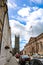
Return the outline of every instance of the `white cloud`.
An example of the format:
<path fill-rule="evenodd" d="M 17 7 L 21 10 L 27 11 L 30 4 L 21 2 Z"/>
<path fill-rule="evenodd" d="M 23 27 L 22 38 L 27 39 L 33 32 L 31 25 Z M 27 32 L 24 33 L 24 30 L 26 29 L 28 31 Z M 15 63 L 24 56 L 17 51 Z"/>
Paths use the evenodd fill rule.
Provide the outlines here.
<path fill-rule="evenodd" d="M 35 11 L 39 9 L 39 8 L 35 6 L 36 7 L 32 7 L 33 10 Z"/>
<path fill-rule="evenodd" d="M 31 13 L 29 17 L 27 17 L 27 19 L 30 22 L 35 24 L 37 24 L 37 22 L 39 22 L 39 21 L 36 21 L 39 18 L 43 17 L 43 9 L 40 8 L 40 9 L 39 9 Z M 40 21 L 41 22 L 41 21 Z"/>
<path fill-rule="evenodd" d="M 30 15 L 29 14 L 30 8 L 28 7 L 24 8 L 23 8 L 18 11 L 18 14 L 23 17 L 26 16 Z"/>
<path fill-rule="evenodd" d="M 32 2 L 40 4 L 42 3 L 42 0 L 31 0 Z"/>
<path fill-rule="evenodd" d="M 26 30 L 29 31 L 31 33 L 31 32 L 33 33 L 34 32 L 34 33 L 37 33 L 38 31 L 34 31 L 36 29 L 36 27 L 39 27 L 40 26 L 41 27 L 41 25 L 38 25 L 38 23 L 42 23 L 43 22 L 43 9 L 40 8 L 40 9 L 37 10 L 31 13 L 29 17 L 27 17 L 27 20 L 28 21 L 26 26 Z M 33 26 L 37 26 L 33 29 Z M 32 29 L 33 29 L 33 32 L 32 32 Z M 38 28 L 41 31 L 41 30 Z M 31 27 L 32 26 L 32 28 Z"/>
<path fill-rule="evenodd" d="M 26 4 L 23 4 L 23 6 L 26 6 Z"/>
<path fill-rule="evenodd" d="M 15 20 L 9 20 L 12 32 L 13 33 L 17 34 L 18 32 L 18 34 L 22 32 L 20 31 L 22 31 L 26 28 L 24 26 L 17 21 Z"/>
<path fill-rule="evenodd" d="M 25 45 L 26 44 L 21 44 L 20 46 L 20 50 L 24 50 L 23 49 Z"/>
<path fill-rule="evenodd" d="M 41 8 L 39 9 L 39 8 L 37 8 L 37 7 L 35 8 L 34 6 L 33 9 L 34 11 L 30 13 L 29 11 L 32 10 L 28 7 L 27 8 L 23 8 L 18 11 L 18 13 L 21 17 L 20 17 L 18 15 L 17 20 L 25 21 L 27 24 L 25 26 L 21 24 L 22 24 L 15 20 L 10 20 L 10 25 L 12 30 L 12 34 L 14 34 L 14 35 L 17 34 L 17 35 L 20 34 L 20 39 L 21 39 L 20 41 L 22 41 L 22 40 L 26 40 L 25 42 L 27 42 L 25 43 L 23 42 L 23 44 L 20 44 L 20 50 L 23 49 L 25 44 L 27 43 L 30 37 L 33 35 L 35 36 L 35 33 L 39 32 L 37 30 L 40 30 L 41 28 L 38 27 L 42 27 L 40 25 L 38 25 L 39 22 L 41 23 L 43 22 L 43 9 Z M 34 28 L 33 28 L 33 32 L 32 32 L 32 28 L 30 28 L 32 25 Z M 31 33 L 34 33 L 34 34 L 31 34 Z M 26 18 L 24 18 L 26 16 Z M 13 16 L 12 16 L 13 17 Z M 38 28 L 38 29 L 37 29 Z"/>
<path fill-rule="evenodd" d="M 12 47 L 13 49 L 15 45 L 14 42 L 15 41 L 12 41 Z"/>
<path fill-rule="evenodd" d="M 13 9 L 17 7 L 17 3 L 16 5 L 15 3 L 11 1 L 11 2 L 8 0 L 7 4 L 8 8 L 13 8 Z"/>
<path fill-rule="evenodd" d="M 24 12 L 22 11 L 22 9 L 20 10 L 21 11 L 23 12 L 22 14 L 20 13 L 21 16 L 22 16 L 22 18 L 18 17 L 20 20 L 23 20 L 26 21 L 27 25 L 25 26 L 25 30 L 30 31 L 30 29 L 29 29 L 31 26 L 37 26 L 38 22 L 43 22 L 43 9 L 42 8 L 39 9 L 38 7 L 33 7 L 33 9 L 34 11 L 30 13 L 30 15 L 26 13 L 26 11 L 25 11 L 25 14 L 23 14 Z M 23 19 L 23 16 L 25 17 L 25 14 L 27 14 L 26 18 L 25 19 Z M 30 12 L 28 11 L 28 12 Z M 31 9 L 30 9 L 31 10 Z M 22 14 L 23 14 L 23 15 Z"/>
<path fill-rule="evenodd" d="M 13 20 L 9 20 L 11 28 L 12 35 L 14 35 L 15 37 L 15 33 L 17 36 L 19 34 L 22 42 L 22 39 L 25 39 L 27 41 L 25 43 L 27 42 L 29 38 L 24 26 L 22 25 L 17 21 Z M 14 44 L 14 37 L 12 36 L 12 45 L 15 45 Z M 13 47 L 15 46 L 11 46 Z M 17 24 L 17 25 L 16 26 L 16 24 Z M 26 44 L 24 44 L 24 45 L 25 45 Z M 22 46 L 22 45 L 21 44 L 21 46 Z"/>
<path fill-rule="evenodd" d="M 17 16 L 16 18 L 14 15 L 10 17 L 14 19 L 15 17 L 17 21 L 18 20 L 22 22 L 24 21 L 26 24 L 27 19 L 24 17 Z"/>

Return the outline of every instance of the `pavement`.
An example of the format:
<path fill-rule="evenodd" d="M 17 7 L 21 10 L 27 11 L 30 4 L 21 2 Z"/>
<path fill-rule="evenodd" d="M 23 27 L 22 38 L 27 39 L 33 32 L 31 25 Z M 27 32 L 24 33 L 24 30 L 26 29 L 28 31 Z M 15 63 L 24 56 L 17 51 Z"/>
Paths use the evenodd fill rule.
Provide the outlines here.
<path fill-rule="evenodd" d="M 16 58 L 16 61 L 19 62 L 19 59 Z"/>
<path fill-rule="evenodd" d="M 9 62 L 8 62 L 4 65 L 18 65 L 18 63 L 15 57 L 13 56 L 12 56 Z"/>

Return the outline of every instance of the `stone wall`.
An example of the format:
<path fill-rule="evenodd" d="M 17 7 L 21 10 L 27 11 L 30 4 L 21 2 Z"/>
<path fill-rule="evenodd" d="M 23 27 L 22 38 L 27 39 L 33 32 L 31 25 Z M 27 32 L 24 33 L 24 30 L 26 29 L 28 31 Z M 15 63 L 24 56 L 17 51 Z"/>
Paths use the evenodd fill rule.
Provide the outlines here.
<path fill-rule="evenodd" d="M 9 20 L 8 20 L 8 9 L 7 9 L 7 6 L 6 3 L 4 2 L 4 0 L 1 0 L 2 4 L 0 4 L 0 20 L 2 24 L 2 31 L 1 32 L 2 34 L 1 34 L 2 35 L 0 39 L 1 39 L 1 47 L 0 48 L 1 48 L 1 53 L 0 53 L 0 65 L 5 65 L 7 61 L 9 60 L 12 55 L 11 55 L 10 51 L 11 51 L 11 31 L 9 26 Z M 0 27 L 1 30 L 1 27 Z M 2 1 L 3 1 L 3 2 Z M 4 2 L 4 3 L 3 2 Z"/>
<path fill-rule="evenodd" d="M 42 33 L 36 37 L 31 37 L 29 41 L 25 46 L 23 52 L 25 54 L 30 54 L 30 55 L 35 53 L 42 54 L 43 54 L 43 33 Z"/>

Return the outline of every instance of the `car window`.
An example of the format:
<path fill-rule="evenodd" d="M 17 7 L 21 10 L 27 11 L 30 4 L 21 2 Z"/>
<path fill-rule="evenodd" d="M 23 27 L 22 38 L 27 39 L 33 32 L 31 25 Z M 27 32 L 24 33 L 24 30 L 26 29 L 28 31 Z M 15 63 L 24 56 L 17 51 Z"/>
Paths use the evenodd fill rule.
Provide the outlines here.
<path fill-rule="evenodd" d="M 23 55 L 22 58 L 29 58 L 29 56 L 27 55 Z"/>

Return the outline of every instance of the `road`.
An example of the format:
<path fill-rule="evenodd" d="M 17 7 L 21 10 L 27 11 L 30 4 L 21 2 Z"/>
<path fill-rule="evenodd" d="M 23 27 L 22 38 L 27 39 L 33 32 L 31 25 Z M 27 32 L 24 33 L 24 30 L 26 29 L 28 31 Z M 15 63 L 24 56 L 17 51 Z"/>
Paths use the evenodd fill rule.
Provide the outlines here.
<path fill-rule="evenodd" d="M 43 59 L 39 59 L 40 60 L 43 64 Z"/>
<path fill-rule="evenodd" d="M 19 60 L 20 59 L 18 59 L 13 56 L 12 57 L 9 62 L 8 62 L 4 65 L 20 65 L 18 64 Z M 41 59 L 41 60 L 43 64 L 43 59 Z"/>
<path fill-rule="evenodd" d="M 18 65 L 18 63 L 15 57 L 14 56 L 10 59 L 11 60 L 4 65 Z"/>

